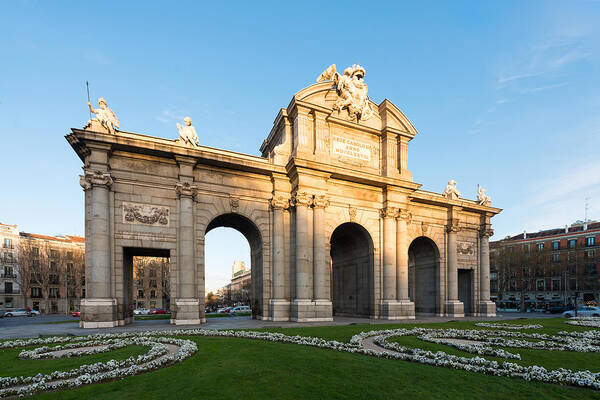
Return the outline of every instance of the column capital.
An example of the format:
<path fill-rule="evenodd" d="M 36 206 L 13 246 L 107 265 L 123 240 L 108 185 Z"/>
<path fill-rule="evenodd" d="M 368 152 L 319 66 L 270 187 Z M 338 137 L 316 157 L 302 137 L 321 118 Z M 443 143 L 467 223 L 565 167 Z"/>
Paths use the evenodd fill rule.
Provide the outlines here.
<path fill-rule="evenodd" d="M 485 226 L 481 226 L 479 232 L 480 237 L 484 238 L 488 238 L 492 236 L 493 236 L 494 232 L 493 229 L 491 229 L 489 225 L 483 225 Z"/>
<path fill-rule="evenodd" d="M 194 198 L 197 194 L 197 186 L 193 185 L 189 182 L 177 182 L 175 186 L 175 189 L 177 194 L 179 198 L 184 197 L 189 197 Z"/>
<path fill-rule="evenodd" d="M 274 196 L 273 198 L 269 200 L 270 207 L 273 209 L 281 210 L 285 210 L 289 208 L 290 204 L 290 198 L 285 196 Z"/>
<path fill-rule="evenodd" d="M 398 216 L 397 214 L 397 219 L 405 221 L 410 221 L 412 218 L 412 213 L 411 213 L 406 209 L 399 209 Z"/>
<path fill-rule="evenodd" d="M 380 210 L 381 219 L 382 218 L 397 218 L 399 214 L 399 209 L 394 207 L 385 207 Z"/>
<path fill-rule="evenodd" d="M 102 171 L 97 170 L 93 171 L 85 170 L 84 175 L 80 175 L 80 184 L 85 192 L 87 190 L 95 186 L 101 186 L 110 189 L 113 183 L 113 180 L 109 173 Z"/>
<path fill-rule="evenodd" d="M 457 233 L 461 231 L 461 229 L 457 223 L 453 224 L 450 224 L 446 226 L 446 232 L 449 233 Z"/>
<path fill-rule="evenodd" d="M 314 208 L 325 208 L 329 206 L 330 201 L 328 197 L 324 195 L 315 195 L 314 197 L 313 204 Z"/>
<path fill-rule="evenodd" d="M 291 204 L 297 207 L 302 206 L 309 207 L 313 205 L 313 196 L 305 192 L 301 192 L 301 193 L 296 192 L 293 196 L 291 200 Z"/>

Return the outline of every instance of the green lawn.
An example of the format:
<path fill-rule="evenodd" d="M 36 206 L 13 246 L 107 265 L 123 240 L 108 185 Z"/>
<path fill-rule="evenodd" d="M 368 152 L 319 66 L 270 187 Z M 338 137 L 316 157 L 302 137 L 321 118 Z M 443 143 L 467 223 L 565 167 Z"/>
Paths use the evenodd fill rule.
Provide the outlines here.
<path fill-rule="evenodd" d="M 86 398 L 103 399 L 128 398 L 162 399 L 172 397 L 175 392 L 179 398 L 252 399 L 340 398 L 349 399 L 384 399 L 397 398 L 420 399 L 528 399 L 591 399 L 600 397 L 598 393 L 590 390 L 526 381 L 516 378 L 497 377 L 401 361 L 381 359 L 368 356 L 295 345 L 231 338 L 191 337 L 198 345 L 199 351 L 192 357 L 179 364 L 163 369 L 118 381 L 52 393 L 40 394 L 38 398 L 57 399 L 77 399 Z M 564 366 L 568 368 L 600 371 L 600 359 L 597 354 L 541 351 L 516 349 L 523 357 L 523 363 L 533 363 L 553 368 Z M 267 329 L 291 335 L 315 336 L 346 341 L 354 334 L 366 330 L 417 326 L 404 324 L 374 325 L 363 324 L 347 326 Z M 0 352 L 0 366 L 10 364 L 10 371 L 49 371 L 64 362 L 75 362 L 71 367 L 81 364 L 83 359 L 31 361 L 16 360 L 17 349 Z M 518 321 L 521 323 L 537 323 L 545 326 L 537 332 L 555 333 L 560 330 L 583 330 L 563 323 L 564 319 Z M 405 345 L 444 351 L 455 354 L 463 353 L 450 347 L 421 341 L 413 336 L 399 339 Z M 417 325 L 428 327 L 474 328 L 473 322 L 452 322 Z M 121 354 L 131 352 L 136 349 L 120 349 Z M 108 357 L 107 353 L 93 357 Z"/>

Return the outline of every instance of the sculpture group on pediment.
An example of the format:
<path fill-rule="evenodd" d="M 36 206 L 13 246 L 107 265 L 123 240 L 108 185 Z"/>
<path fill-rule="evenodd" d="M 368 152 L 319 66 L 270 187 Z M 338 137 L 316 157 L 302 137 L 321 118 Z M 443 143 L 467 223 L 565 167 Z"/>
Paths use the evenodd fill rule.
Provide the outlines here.
<path fill-rule="evenodd" d="M 94 123 L 99 124 L 102 128 L 107 130 L 108 133 L 115 134 L 119 127 L 119 121 L 114 112 L 107 106 L 107 102 L 104 98 L 100 97 L 98 100 L 99 109 L 94 109 L 88 100 L 88 105 L 90 112 L 96 115 L 96 117 L 89 120 L 84 128 L 85 129 L 89 128 L 94 129 Z"/>
<path fill-rule="evenodd" d="M 322 82 L 328 80 L 333 81 L 338 97 L 333 108 L 339 112 L 346 109 L 350 118 L 357 121 L 364 120 L 368 120 L 373 114 L 367 93 L 368 93 L 368 87 L 364 81 L 364 77 L 366 72 L 364 68 L 357 64 L 345 69 L 342 75 L 338 72 L 334 63 L 317 78 L 317 82 Z"/>
<path fill-rule="evenodd" d="M 461 193 L 457 188 L 457 184 L 455 180 L 450 180 L 447 185 L 443 193 L 442 192 L 442 196 L 448 199 L 453 200 L 460 198 L 461 194 Z"/>

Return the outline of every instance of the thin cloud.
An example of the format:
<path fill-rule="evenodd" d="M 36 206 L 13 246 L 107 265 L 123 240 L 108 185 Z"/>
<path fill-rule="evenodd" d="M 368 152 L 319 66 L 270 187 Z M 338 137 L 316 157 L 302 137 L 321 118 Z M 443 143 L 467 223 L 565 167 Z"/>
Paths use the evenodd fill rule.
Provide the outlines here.
<path fill-rule="evenodd" d="M 537 87 L 520 89 L 519 92 L 525 94 L 529 93 L 533 93 L 543 91 L 560 87 L 568 85 L 568 82 L 561 82 L 563 83 L 559 83 L 550 85 L 541 86 Z"/>

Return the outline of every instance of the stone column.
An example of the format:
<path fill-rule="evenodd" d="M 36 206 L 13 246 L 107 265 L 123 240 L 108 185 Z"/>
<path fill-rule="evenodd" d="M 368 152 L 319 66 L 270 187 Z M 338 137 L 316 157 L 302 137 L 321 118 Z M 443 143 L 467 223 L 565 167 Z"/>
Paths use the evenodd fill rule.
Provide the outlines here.
<path fill-rule="evenodd" d="M 396 266 L 397 270 L 396 275 L 396 279 L 397 299 L 400 304 L 399 311 L 399 317 L 410 319 L 415 319 L 415 312 L 414 303 L 410 301 L 408 283 L 408 273 L 409 261 L 408 257 L 409 245 L 408 229 L 407 224 L 412 217 L 410 213 L 406 210 L 401 209 L 398 214 L 397 223 L 397 232 L 396 237 L 397 241 L 396 250 Z"/>
<path fill-rule="evenodd" d="M 329 201 L 325 195 L 315 195 L 313 202 L 313 278 L 313 296 L 315 315 L 314 320 L 325 321 L 329 321 L 333 320 L 332 312 L 333 314 L 332 303 L 329 295 L 330 285 L 330 267 L 326 253 L 325 222 L 325 208 L 329 205 Z"/>
<path fill-rule="evenodd" d="M 480 230 L 479 249 L 480 247 L 479 262 L 479 275 L 480 279 L 479 286 L 480 290 L 479 309 L 480 316 L 496 316 L 496 306 L 494 302 L 490 301 L 490 271 L 489 248 L 489 237 L 493 235 L 493 231 L 487 226 L 482 226 Z"/>
<path fill-rule="evenodd" d="M 396 219 L 398 212 L 397 208 L 388 207 L 381 210 L 381 216 L 383 219 L 383 301 L 396 301 Z"/>
<path fill-rule="evenodd" d="M 86 239 L 86 258 L 89 263 L 86 267 L 86 298 L 81 301 L 82 318 L 80 326 L 84 328 L 92 328 L 113 327 L 118 325 L 116 314 L 116 299 L 112 297 L 111 251 L 110 242 L 110 225 L 109 216 L 110 212 L 109 193 L 113 181 L 109 173 L 104 171 L 86 171 L 84 175 L 80 177 L 80 183 L 85 191 L 91 191 L 91 211 L 88 222 L 90 230 L 89 235 Z"/>
<path fill-rule="evenodd" d="M 313 197 L 305 193 L 296 193 L 293 199 L 296 211 L 295 224 L 295 237 L 296 241 L 295 256 L 295 298 L 292 304 L 291 311 L 291 319 L 294 321 L 306 321 L 310 320 L 314 317 L 312 297 L 313 295 L 312 282 L 312 275 L 313 265 L 312 261 L 313 243 L 312 232 L 309 232 L 309 213 L 312 220 L 312 211 Z"/>
<path fill-rule="evenodd" d="M 178 244 L 178 255 L 177 259 L 178 277 L 178 290 L 176 302 L 177 312 L 174 324 L 179 325 L 200 324 L 200 302 L 197 295 L 196 284 L 196 274 L 194 236 L 194 218 L 193 211 L 194 197 L 196 196 L 197 188 L 189 182 L 177 182 L 175 189 L 179 199 Z"/>
<path fill-rule="evenodd" d="M 455 317 L 464 317 L 464 304 L 458 300 L 458 269 L 457 246 L 457 234 L 460 230 L 457 224 L 450 224 L 447 228 L 447 244 L 446 267 L 446 275 L 447 295 L 445 303 L 446 313 L 447 315 Z"/>
<path fill-rule="evenodd" d="M 289 198 L 281 196 L 271 198 L 270 203 L 272 214 L 272 273 L 272 297 L 270 301 L 272 317 L 272 321 L 288 321 L 290 316 L 290 304 L 289 300 L 285 298 L 285 280 L 284 282 L 285 273 L 284 220 L 283 215 L 289 206 Z"/>

